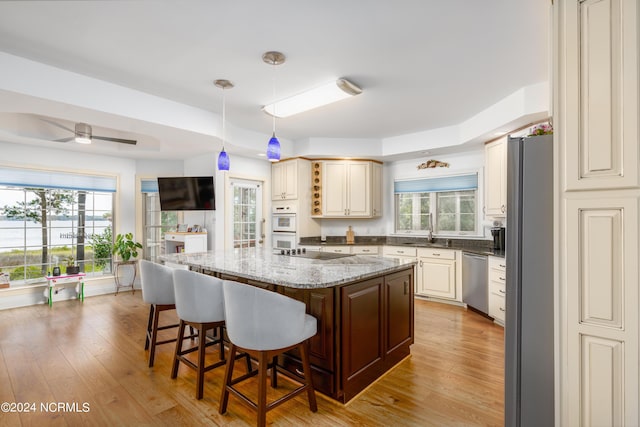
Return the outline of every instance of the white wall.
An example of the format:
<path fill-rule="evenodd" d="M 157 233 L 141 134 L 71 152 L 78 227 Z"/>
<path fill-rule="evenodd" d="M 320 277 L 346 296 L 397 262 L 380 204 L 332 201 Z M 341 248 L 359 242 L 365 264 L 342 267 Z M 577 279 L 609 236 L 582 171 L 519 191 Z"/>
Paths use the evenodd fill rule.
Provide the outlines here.
<path fill-rule="evenodd" d="M 259 158 L 250 158 L 237 155 L 230 155 L 230 170 L 222 172 L 217 170 L 217 162 L 218 152 L 201 155 L 184 161 L 184 176 L 215 175 L 216 210 L 212 212 L 206 212 L 203 218 L 203 212 L 185 213 L 185 222 L 192 224 L 199 224 L 205 222 L 208 233 L 208 249 L 213 250 L 224 250 L 225 224 L 225 209 L 227 205 L 229 195 L 225 184 L 226 178 L 233 177 L 265 181 L 265 188 L 263 188 L 263 209 L 268 229 L 270 228 L 270 194 L 271 164 L 268 160 Z"/>

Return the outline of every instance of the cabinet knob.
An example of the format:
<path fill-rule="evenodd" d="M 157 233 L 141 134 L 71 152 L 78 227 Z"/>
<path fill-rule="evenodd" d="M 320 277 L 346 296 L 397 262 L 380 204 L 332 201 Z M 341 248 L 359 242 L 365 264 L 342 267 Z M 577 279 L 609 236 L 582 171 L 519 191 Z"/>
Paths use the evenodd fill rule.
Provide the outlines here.
<path fill-rule="evenodd" d="M 501 289 L 498 291 L 502 294 L 506 294 L 506 291 Z"/>
<path fill-rule="evenodd" d="M 501 208 L 501 212 L 504 213 L 505 211 L 506 210 L 504 205 L 502 205 Z"/>
<path fill-rule="evenodd" d="M 501 307 L 498 309 L 503 312 L 505 312 L 505 309 Z"/>

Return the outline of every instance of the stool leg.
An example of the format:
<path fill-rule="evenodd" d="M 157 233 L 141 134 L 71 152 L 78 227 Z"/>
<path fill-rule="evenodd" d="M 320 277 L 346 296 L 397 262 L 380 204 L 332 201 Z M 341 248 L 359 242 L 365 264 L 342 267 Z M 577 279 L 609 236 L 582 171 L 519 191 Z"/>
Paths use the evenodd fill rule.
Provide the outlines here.
<path fill-rule="evenodd" d="M 259 360 L 258 375 L 259 379 L 257 409 L 257 417 L 258 415 L 257 423 L 258 427 L 262 427 L 266 426 L 266 414 L 267 410 L 266 407 L 267 385 L 267 378 L 268 360 L 266 352 L 260 352 Z"/>
<path fill-rule="evenodd" d="M 150 306 L 150 310 L 148 319 L 148 323 L 147 327 L 145 345 L 145 350 L 148 350 L 150 342 L 150 336 L 152 327 L 153 315 L 154 306 L 152 303 Z"/>
<path fill-rule="evenodd" d="M 220 327 L 214 328 L 214 333 L 218 334 L 217 338 L 219 341 L 219 358 L 220 360 L 224 360 L 224 349 L 223 330 L 223 326 L 218 326 Z"/>
<path fill-rule="evenodd" d="M 198 334 L 199 338 L 198 343 L 198 353 L 197 376 L 197 380 L 196 397 L 199 401 L 203 396 L 203 388 L 205 368 L 205 362 L 206 340 L 206 331 L 203 324 L 200 324 L 198 328 Z"/>
<path fill-rule="evenodd" d="M 309 404 L 311 412 L 317 412 L 317 404 L 312 380 L 310 364 L 308 354 L 309 344 L 307 340 L 299 346 L 302 361 L 303 365 L 303 370 L 305 379 L 305 383 L 307 386 L 307 391 Z"/>
<path fill-rule="evenodd" d="M 224 379 L 222 387 L 222 391 L 220 400 L 219 411 L 220 414 L 224 414 L 227 408 L 229 393 L 228 389 L 231 385 L 233 370 L 237 348 L 232 342 L 230 346 L 228 357 L 225 369 Z"/>
<path fill-rule="evenodd" d="M 277 388 L 277 356 L 274 356 L 271 363 L 271 387 L 273 388 Z"/>
<path fill-rule="evenodd" d="M 185 324 L 183 320 L 180 320 L 179 325 L 178 337 L 176 342 L 176 346 L 173 364 L 171 374 L 171 378 L 174 379 L 178 376 L 177 375 L 179 364 L 179 358 L 182 354 L 182 347 L 183 343 L 184 335 Z"/>
<path fill-rule="evenodd" d="M 148 366 L 153 368 L 155 353 L 156 345 L 158 329 L 159 319 L 159 315 L 160 311 L 155 306 L 154 312 L 150 347 L 149 362 Z"/>

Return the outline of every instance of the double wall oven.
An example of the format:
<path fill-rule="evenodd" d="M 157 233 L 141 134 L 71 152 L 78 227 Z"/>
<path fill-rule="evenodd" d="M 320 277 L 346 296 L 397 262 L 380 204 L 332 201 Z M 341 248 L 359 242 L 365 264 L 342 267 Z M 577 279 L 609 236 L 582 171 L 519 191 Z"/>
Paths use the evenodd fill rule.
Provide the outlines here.
<path fill-rule="evenodd" d="M 272 216 L 272 245 L 274 249 L 295 249 L 297 245 L 298 241 L 296 217 L 296 210 L 295 205 L 279 205 L 273 207 Z"/>

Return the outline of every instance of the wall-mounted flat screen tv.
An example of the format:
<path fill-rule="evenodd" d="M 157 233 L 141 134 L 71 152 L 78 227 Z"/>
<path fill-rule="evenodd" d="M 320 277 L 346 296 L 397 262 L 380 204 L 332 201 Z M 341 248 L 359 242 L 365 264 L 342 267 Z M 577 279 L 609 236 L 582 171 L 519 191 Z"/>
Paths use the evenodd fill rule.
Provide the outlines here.
<path fill-rule="evenodd" d="M 159 198 L 162 211 L 187 210 L 215 210 L 215 204 L 214 183 L 212 175 L 207 177 L 159 177 L 158 182 Z"/>

